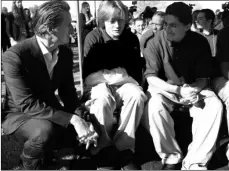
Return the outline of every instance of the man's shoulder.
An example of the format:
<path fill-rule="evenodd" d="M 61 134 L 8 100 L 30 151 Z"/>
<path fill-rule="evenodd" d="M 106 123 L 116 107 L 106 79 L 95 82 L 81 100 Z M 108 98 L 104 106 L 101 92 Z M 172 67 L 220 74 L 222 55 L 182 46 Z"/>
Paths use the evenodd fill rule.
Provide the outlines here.
<path fill-rule="evenodd" d="M 204 42 L 208 44 L 207 40 L 204 35 L 200 34 L 202 33 L 195 32 L 190 30 L 189 32 L 188 30 L 189 39 L 189 43 L 193 43 L 194 46 L 196 44 L 198 46 Z"/>
<path fill-rule="evenodd" d="M 33 39 L 35 38 L 28 38 L 30 39 L 26 39 L 21 42 L 18 43 L 10 48 L 9 50 L 12 51 L 19 53 L 22 53 L 26 51 L 27 52 L 29 50 L 33 50 L 32 47 L 32 46 L 34 43 Z"/>
<path fill-rule="evenodd" d="M 90 32 L 87 34 L 86 38 L 90 40 L 95 39 L 96 40 L 102 37 L 102 32 L 99 28 L 95 28 L 97 29 L 94 29 Z"/>
<path fill-rule="evenodd" d="M 154 36 L 151 36 L 149 39 L 147 44 L 153 44 L 157 46 L 161 45 L 162 44 L 167 44 L 168 42 L 167 38 L 166 33 L 164 30 L 160 30 L 162 31 L 159 31 L 155 33 L 154 32 Z"/>

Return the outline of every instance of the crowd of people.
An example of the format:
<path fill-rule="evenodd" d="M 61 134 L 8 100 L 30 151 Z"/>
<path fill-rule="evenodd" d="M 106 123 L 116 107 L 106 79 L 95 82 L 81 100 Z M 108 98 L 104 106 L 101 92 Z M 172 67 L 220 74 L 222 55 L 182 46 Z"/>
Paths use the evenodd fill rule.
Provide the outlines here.
<path fill-rule="evenodd" d="M 133 159 L 135 151 L 135 131 L 141 123 L 151 135 L 156 152 L 161 159 L 161 169 L 208 170 L 208 164 L 215 151 L 220 128 L 223 118 L 229 123 L 229 50 L 229 33 L 228 16 L 223 13 L 222 17 L 209 9 L 203 9 L 193 12 L 188 4 L 181 2 L 174 2 L 166 8 L 165 12 L 154 10 L 149 13 L 144 13 L 135 18 L 130 15 L 127 7 L 120 1 L 102 1 L 99 6 L 96 19 L 91 14 L 88 2 L 82 3 L 82 11 L 80 15 L 80 21 L 83 50 L 83 70 L 84 94 L 79 99 L 74 85 L 73 72 L 73 53 L 68 46 L 70 35 L 74 34 L 69 4 L 63 0 L 52 0 L 41 4 L 32 18 L 28 9 L 23 9 L 21 0 L 15 0 L 13 4 L 12 14 L 8 14 L 6 18 L 6 35 L 8 36 L 2 57 L 2 63 L 6 84 L 6 107 L 4 112 L 5 116 L 2 125 L 4 134 L 13 135 L 25 144 L 21 154 L 22 170 L 44 169 L 45 164 L 52 149 L 62 145 L 76 148 L 83 144 L 96 162 L 98 168 L 111 169 L 140 170 L 141 168 Z M 192 125 L 192 141 L 188 147 L 185 157 L 175 137 L 174 121 L 170 113 L 180 108 L 187 108 L 193 120 Z M 62 104 L 55 95 L 57 89 Z M 229 161 L 229 144 L 226 152 Z"/>

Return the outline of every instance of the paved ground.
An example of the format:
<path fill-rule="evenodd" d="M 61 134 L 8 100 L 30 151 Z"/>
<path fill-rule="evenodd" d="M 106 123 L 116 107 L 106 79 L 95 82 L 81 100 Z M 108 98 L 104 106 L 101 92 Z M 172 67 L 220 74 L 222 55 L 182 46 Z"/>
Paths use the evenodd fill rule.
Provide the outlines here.
<path fill-rule="evenodd" d="M 72 149 L 62 149 L 58 151 L 52 153 L 54 154 L 53 162 L 47 165 L 47 169 L 54 170 L 68 169 L 71 170 L 92 170 L 96 169 L 94 163 L 87 157 L 78 152 L 79 153 L 74 153 Z M 159 162 L 160 160 L 154 149 L 152 139 L 148 133 L 140 126 L 136 133 L 136 154 L 135 158 L 137 162 L 141 165 L 143 170 L 157 170 L 160 166 Z M 1 137 L 1 169 L 5 170 L 10 169 L 18 165 L 19 160 L 19 156 L 21 152 L 23 145 L 17 141 L 13 136 L 5 136 L 5 135 Z M 174 114 L 175 123 L 176 137 L 181 148 L 185 155 L 187 150 L 188 145 L 191 141 L 191 123 L 192 121 L 190 117 L 186 116 L 182 113 Z M 209 169 L 216 169 L 221 167 L 227 164 L 225 153 L 225 148 L 221 147 L 215 154 L 210 163 Z M 79 69 L 79 63 L 77 48 L 73 48 L 74 56 L 74 69 L 73 71 L 76 88 L 80 94 L 80 84 L 79 80 L 80 76 Z M 4 79 L 2 76 L 2 92 L 1 96 L 3 100 L 5 92 L 4 85 Z"/>

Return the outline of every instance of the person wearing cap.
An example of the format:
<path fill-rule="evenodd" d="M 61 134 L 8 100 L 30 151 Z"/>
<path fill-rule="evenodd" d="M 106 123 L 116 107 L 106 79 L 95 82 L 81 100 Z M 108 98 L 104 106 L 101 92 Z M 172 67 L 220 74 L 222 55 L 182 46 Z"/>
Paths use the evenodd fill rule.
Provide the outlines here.
<path fill-rule="evenodd" d="M 162 169 L 177 169 L 182 163 L 182 170 L 206 170 L 209 162 L 214 152 L 222 117 L 223 107 L 221 102 L 216 95 L 210 88 L 209 83 L 209 79 L 211 76 L 211 50 L 208 41 L 201 35 L 190 30 L 192 22 L 192 14 L 189 6 L 182 2 L 176 2 L 166 7 L 166 13 L 164 30 L 157 33 L 154 38 L 148 41 L 144 54 L 146 61 L 146 70 L 144 74 L 149 84 L 147 94 L 149 99 L 146 105 L 142 120 L 144 126 L 151 133 L 156 151 L 161 159 L 162 165 Z M 180 147 L 175 139 L 174 122 L 170 114 L 176 107 L 181 106 L 189 109 L 190 116 L 193 118 L 192 129 L 192 141 L 189 146 L 186 156 L 184 157 Z"/>

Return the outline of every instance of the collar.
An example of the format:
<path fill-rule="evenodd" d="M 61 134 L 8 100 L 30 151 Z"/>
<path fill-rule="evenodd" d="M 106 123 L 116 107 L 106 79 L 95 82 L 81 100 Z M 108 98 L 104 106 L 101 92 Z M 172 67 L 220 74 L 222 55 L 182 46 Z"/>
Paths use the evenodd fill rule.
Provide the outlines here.
<path fill-rule="evenodd" d="M 42 38 L 40 38 L 40 37 L 36 35 L 36 38 L 39 46 L 43 55 L 49 54 L 53 54 L 44 46 Z M 57 54 L 59 53 L 59 48 L 58 48 L 53 52 Z"/>

